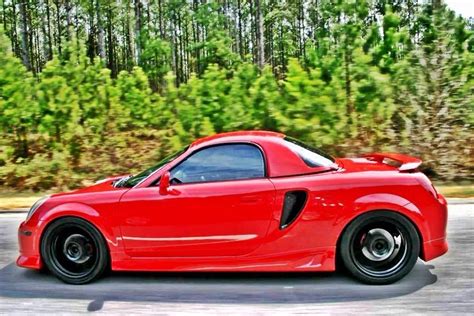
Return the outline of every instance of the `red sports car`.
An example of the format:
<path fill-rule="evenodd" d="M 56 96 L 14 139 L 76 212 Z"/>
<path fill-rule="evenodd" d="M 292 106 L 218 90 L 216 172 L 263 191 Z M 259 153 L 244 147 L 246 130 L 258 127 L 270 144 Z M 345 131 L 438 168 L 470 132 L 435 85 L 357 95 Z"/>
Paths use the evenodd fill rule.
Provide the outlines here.
<path fill-rule="evenodd" d="M 97 279 L 106 269 L 134 271 L 335 271 L 337 260 L 355 277 L 364 283 L 385 284 L 399 280 L 412 269 L 418 257 L 427 261 L 444 254 L 448 248 L 446 238 L 447 204 L 425 175 L 417 170 L 422 161 L 410 156 L 380 153 L 366 155 L 360 158 L 335 158 L 298 140 L 273 132 L 254 131 L 227 133 L 201 139 L 139 174 L 106 179 L 86 188 L 42 198 L 32 206 L 26 219 L 19 227 L 20 255 L 16 263 L 22 267 L 40 269 L 44 266 L 66 283 L 81 284 Z"/>

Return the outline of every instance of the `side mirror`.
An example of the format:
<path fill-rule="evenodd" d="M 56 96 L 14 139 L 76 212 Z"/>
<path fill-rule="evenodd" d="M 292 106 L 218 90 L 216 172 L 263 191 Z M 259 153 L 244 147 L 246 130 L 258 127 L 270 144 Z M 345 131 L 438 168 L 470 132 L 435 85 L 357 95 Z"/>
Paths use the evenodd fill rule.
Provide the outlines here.
<path fill-rule="evenodd" d="M 170 172 L 167 171 L 161 176 L 159 184 L 159 193 L 163 195 L 169 194 L 170 192 Z"/>

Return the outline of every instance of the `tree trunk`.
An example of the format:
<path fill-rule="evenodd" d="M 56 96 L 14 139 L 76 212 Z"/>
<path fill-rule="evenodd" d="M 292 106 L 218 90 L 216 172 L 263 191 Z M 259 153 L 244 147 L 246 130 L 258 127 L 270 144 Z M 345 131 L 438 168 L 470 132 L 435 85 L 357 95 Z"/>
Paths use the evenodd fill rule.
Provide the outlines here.
<path fill-rule="evenodd" d="M 17 37 L 18 39 L 17 30 L 17 18 L 16 5 L 16 1 L 14 0 L 12 2 L 12 18 L 11 37 L 12 49 L 13 53 L 17 56 L 20 56 L 21 52 L 19 47 Z"/>
<path fill-rule="evenodd" d="M 200 27 L 197 21 L 196 16 L 198 9 L 199 3 L 198 5 L 198 0 L 193 0 L 193 19 L 192 23 L 193 27 L 193 41 L 195 45 L 197 45 L 200 41 Z M 198 73 L 199 74 L 200 73 L 201 57 L 201 48 L 199 47 L 194 47 L 193 52 L 195 59 L 194 72 Z"/>
<path fill-rule="evenodd" d="M 264 55 L 265 49 L 264 31 L 263 16 L 262 11 L 261 2 L 260 0 L 255 0 L 256 12 L 255 14 L 256 16 L 257 34 L 257 46 L 257 64 L 259 68 L 259 69 L 263 69 L 265 62 L 265 53 Z"/>
<path fill-rule="evenodd" d="M 346 111 L 349 116 L 353 111 L 353 105 L 351 91 L 351 78 L 350 69 L 351 57 L 349 53 L 349 50 L 347 46 L 347 43 L 345 43 L 344 52 L 344 68 L 345 82 L 346 104 Z"/>
<path fill-rule="evenodd" d="M 94 10 L 95 4 L 94 0 L 90 0 L 88 9 L 89 31 L 87 42 L 87 55 L 90 59 L 92 61 L 95 57 L 97 54 L 96 44 L 96 40 L 95 36 L 96 30 L 94 22 L 94 18 L 95 14 Z"/>
<path fill-rule="evenodd" d="M 108 4 L 107 11 L 107 28 L 108 56 L 107 67 L 111 70 L 111 74 L 112 78 L 116 78 L 117 74 L 117 70 L 114 53 L 113 31 L 112 24 L 112 10 L 110 4 Z"/>
<path fill-rule="evenodd" d="M 140 0 L 135 0 L 134 2 L 135 18 L 135 62 L 138 66 L 140 64 L 141 54 L 142 49 L 141 40 L 142 19 L 141 14 L 141 4 Z"/>
<path fill-rule="evenodd" d="M 26 9 L 27 4 L 27 0 L 22 0 L 19 5 L 21 21 L 21 30 L 20 28 L 21 36 L 21 55 L 23 63 L 28 70 L 31 70 L 30 49 L 30 47 L 28 37 L 28 24 L 27 7 Z"/>
<path fill-rule="evenodd" d="M 60 10 L 61 8 L 60 1 L 56 0 L 54 3 L 56 7 L 56 20 L 57 28 L 56 32 L 57 32 L 56 36 L 58 51 L 59 55 L 63 54 L 62 53 L 62 41 L 61 39 L 62 35 L 62 31 L 60 15 Z"/>
<path fill-rule="evenodd" d="M 2 16 L 3 28 L 6 33 L 8 33 L 7 23 L 6 18 L 6 6 L 5 1 L 2 1 Z"/>
<path fill-rule="evenodd" d="M 160 36 L 163 40 L 165 37 L 163 23 L 163 9 L 162 0 L 158 0 L 158 8 L 159 24 L 159 28 Z"/>
<path fill-rule="evenodd" d="M 40 6 L 46 10 L 46 15 L 45 17 L 42 11 L 41 21 L 42 21 L 41 29 L 43 40 L 43 44 L 42 49 L 44 56 L 44 60 L 43 62 L 51 59 L 52 57 L 52 49 L 50 31 L 50 14 L 49 9 L 50 11 L 48 0 L 43 0 L 40 2 Z"/>
<path fill-rule="evenodd" d="M 28 158 L 29 154 L 29 147 L 27 135 L 28 135 L 24 127 L 20 127 L 16 129 L 17 145 L 17 149 L 16 147 L 14 156 L 17 158 Z"/>
<path fill-rule="evenodd" d="M 131 33 L 130 22 L 130 2 L 128 1 L 127 0 L 126 15 L 124 30 L 126 42 L 126 50 L 125 48 L 126 53 L 124 59 L 124 64 L 126 65 L 126 69 L 130 71 L 131 70 L 131 66 L 133 63 L 134 56 L 132 40 L 133 37 Z"/>
<path fill-rule="evenodd" d="M 242 59 L 244 58 L 243 44 L 242 23 L 242 7 L 241 0 L 238 0 L 237 6 L 238 14 L 238 47 L 239 53 Z"/>
<path fill-rule="evenodd" d="M 70 41 L 71 39 L 71 24 L 72 26 L 71 19 L 71 12 L 70 14 L 72 7 L 70 1 L 71 0 L 65 0 L 65 4 L 66 20 L 66 37 L 67 41 Z"/>
<path fill-rule="evenodd" d="M 97 21 L 98 41 L 98 51 L 99 55 L 102 60 L 105 60 L 106 56 L 105 47 L 105 40 L 104 29 L 102 24 L 101 13 L 101 6 L 99 2 L 101 0 L 96 0 L 96 17 Z"/>
<path fill-rule="evenodd" d="M 305 33 L 304 22 L 305 24 L 304 17 L 304 3 L 305 2 L 301 1 L 298 4 L 298 8 L 299 12 L 298 17 L 298 25 L 299 29 L 298 30 L 299 40 L 299 44 L 300 56 L 298 57 L 305 59 Z"/>
<path fill-rule="evenodd" d="M 179 49 L 177 35 L 177 30 L 176 21 L 176 16 L 177 15 L 173 14 L 173 21 L 174 19 L 173 26 L 174 26 L 172 32 L 172 42 L 174 54 L 173 53 L 174 59 L 174 70 L 176 77 L 176 83 L 178 86 L 181 82 L 179 64 Z"/>
<path fill-rule="evenodd" d="M 33 26 L 31 22 L 32 21 L 31 16 L 31 10 L 30 5 L 28 1 L 25 1 L 26 5 L 25 10 L 26 8 L 26 16 L 27 28 L 28 44 L 29 42 L 28 49 L 28 56 L 30 63 L 30 69 L 32 70 L 33 74 L 36 74 L 39 70 L 37 69 L 37 65 L 35 55 L 35 50 L 36 46 L 34 40 L 36 34 L 36 30 Z"/>

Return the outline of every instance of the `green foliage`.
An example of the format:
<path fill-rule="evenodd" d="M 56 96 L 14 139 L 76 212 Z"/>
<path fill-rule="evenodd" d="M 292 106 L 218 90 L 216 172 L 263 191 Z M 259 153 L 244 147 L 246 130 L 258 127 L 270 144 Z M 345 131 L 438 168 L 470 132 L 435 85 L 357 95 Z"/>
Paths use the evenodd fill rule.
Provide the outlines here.
<path fill-rule="evenodd" d="M 3 134 L 10 135 L 14 138 L 12 145 L 14 149 L 14 157 L 28 157 L 29 153 L 28 133 L 33 132 L 37 126 L 37 121 L 40 116 L 37 102 L 34 98 L 34 80 L 19 60 L 12 55 L 7 43 L 6 39 L 0 31 L 0 127 Z"/>
<path fill-rule="evenodd" d="M 22 163 L 21 159 L 15 163 L 8 164 L 0 169 L 0 176 L 3 185 L 25 189 L 45 190 L 53 187 L 57 187 L 62 189 L 66 189 L 78 184 L 78 175 L 70 169 L 67 153 L 60 151 L 56 151 L 51 155 L 38 153 L 26 163 Z"/>
<path fill-rule="evenodd" d="M 325 145 L 335 143 L 342 135 L 338 131 L 344 124 L 344 109 L 341 110 L 340 87 L 333 82 L 325 83 L 321 77 L 321 70 L 312 68 L 309 72 L 303 69 L 296 59 L 292 59 L 289 63 L 287 77 L 283 84 L 283 99 L 276 113 L 276 124 L 281 131 L 306 141 L 320 145 Z"/>
<path fill-rule="evenodd" d="M 444 7 L 430 4 L 407 8 L 384 1 L 319 1 L 304 14 L 295 4 L 288 7 L 274 1 L 264 4 L 264 24 L 267 29 L 265 49 L 271 51 L 263 68 L 255 65 L 252 39 L 236 37 L 246 43 L 240 43 L 228 33 L 229 21 L 217 3 L 199 4 L 191 13 L 188 2 L 170 1 L 152 16 L 161 14 L 171 22 L 172 38 L 150 36 L 163 30 L 148 25 L 138 31 L 136 41 L 140 52 L 123 52 L 139 59 L 137 63 L 126 61 L 122 71 L 106 60 L 95 57 L 89 52 L 91 43 L 84 44 L 79 37 L 62 42 L 61 49 L 38 72 L 28 71 L 12 53 L 5 36 L 0 38 L 0 185 L 24 189 L 73 188 L 110 175 L 134 173 L 198 138 L 219 132 L 262 129 L 280 131 L 325 149 L 336 155 L 354 155 L 372 151 L 390 150 L 420 156 L 439 178 L 445 180 L 472 179 L 474 169 L 473 136 L 474 112 L 474 45 L 473 26 Z M 242 20 L 254 18 L 255 8 L 246 3 L 240 10 Z M 206 39 L 187 43 L 183 33 L 192 30 Z M 121 9 L 102 1 L 101 13 L 112 13 Z M 306 23 L 313 25 L 311 36 L 300 30 Z"/>
<path fill-rule="evenodd" d="M 140 67 L 134 67 L 130 73 L 123 71 L 120 73 L 116 81 L 116 87 L 119 92 L 119 101 L 122 105 L 122 110 L 130 117 L 127 121 L 130 128 L 143 128 L 151 124 L 151 126 L 156 127 L 156 122 L 158 119 L 159 113 L 156 109 L 156 104 L 153 103 L 151 91 L 146 74 L 143 71 Z"/>

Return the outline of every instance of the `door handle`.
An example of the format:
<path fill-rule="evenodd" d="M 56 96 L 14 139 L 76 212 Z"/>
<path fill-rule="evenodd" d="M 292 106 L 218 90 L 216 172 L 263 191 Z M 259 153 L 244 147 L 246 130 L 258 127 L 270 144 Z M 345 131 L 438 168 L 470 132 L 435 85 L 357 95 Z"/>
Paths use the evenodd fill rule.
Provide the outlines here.
<path fill-rule="evenodd" d="M 254 204 L 258 203 L 262 201 L 262 198 L 260 196 L 256 195 L 248 195 L 250 196 L 245 196 L 241 198 L 241 203 L 248 204 Z"/>

